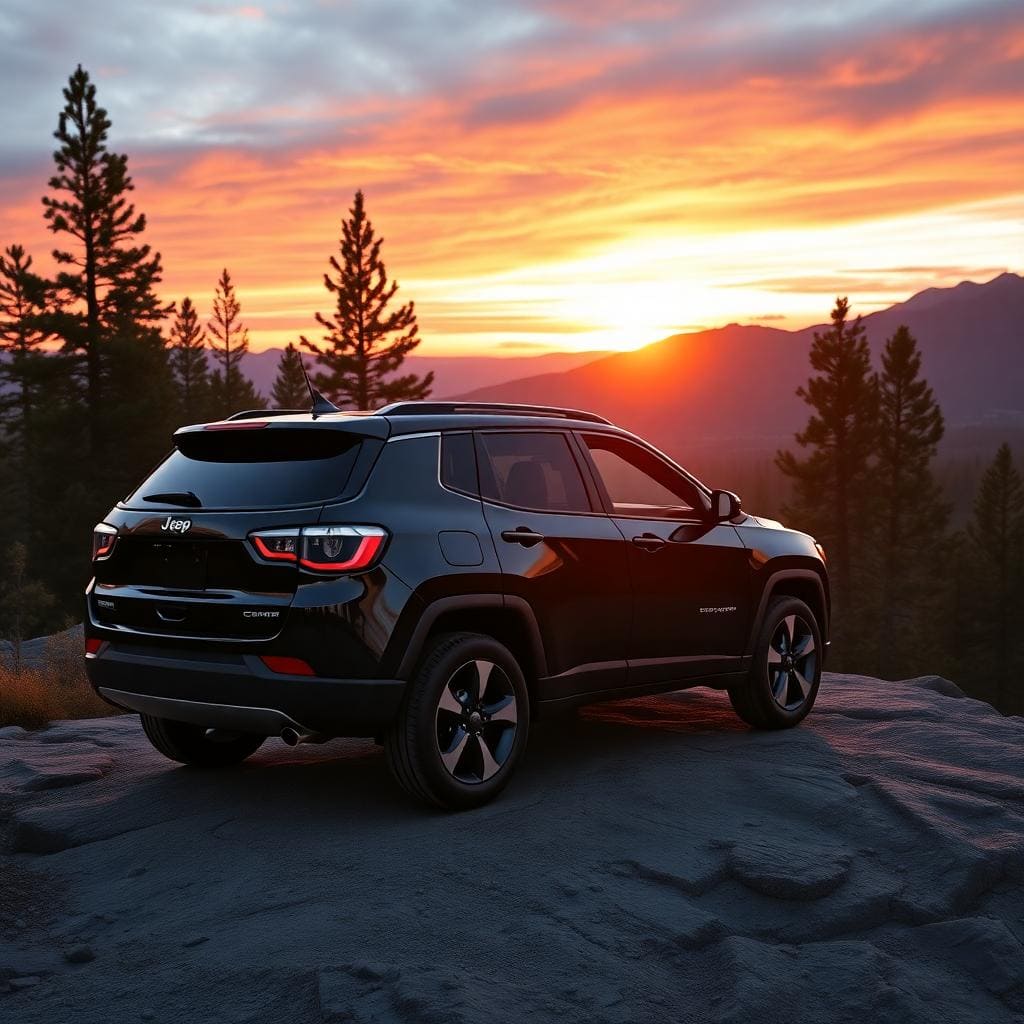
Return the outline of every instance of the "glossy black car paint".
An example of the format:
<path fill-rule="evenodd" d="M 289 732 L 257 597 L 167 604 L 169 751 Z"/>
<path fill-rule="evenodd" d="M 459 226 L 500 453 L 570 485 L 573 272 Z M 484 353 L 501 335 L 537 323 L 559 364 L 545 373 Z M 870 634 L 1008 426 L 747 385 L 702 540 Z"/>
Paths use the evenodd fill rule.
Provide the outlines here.
<path fill-rule="evenodd" d="M 598 433 L 630 439 L 682 474 L 665 456 L 618 427 L 560 416 L 482 410 L 446 413 L 425 405 L 423 415 L 295 415 L 269 418 L 263 432 L 342 430 L 364 439 L 352 475 L 338 497 L 320 505 L 276 507 L 271 493 L 265 509 L 214 510 L 132 500 L 118 504 L 104 520 L 119 533 L 111 558 L 96 563 L 87 591 L 86 637 L 100 648 L 86 656 L 92 685 L 108 700 L 140 710 L 148 697 L 196 703 L 192 721 L 201 721 L 204 706 L 270 709 L 311 732 L 332 735 L 379 735 L 393 720 L 421 654 L 436 633 L 470 630 L 490 634 L 509 647 L 524 668 L 535 714 L 559 705 L 701 685 L 724 687 L 747 671 L 760 616 L 772 594 L 790 594 L 808 601 L 826 637 L 830 610 L 827 572 L 811 537 L 741 513 L 726 523 L 713 520 L 709 491 L 699 484 L 702 506 L 688 519 L 616 515 L 582 438 Z M 488 431 L 554 432 L 566 438 L 586 488 L 586 507 L 570 512 L 539 511 L 481 499 L 472 487 L 441 484 L 441 435 L 471 435 L 477 450 Z M 328 576 L 261 562 L 248 539 L 252 531 L 324 524 L 367 524 L 385 527 L 389 537 L 380 558 L 364 573 Z M 302 658 L 315 675 L 275 674 L 259 659 L 272 655 Z M 175 520 L 190 521 L 184 533 L 163 528 Z"/>

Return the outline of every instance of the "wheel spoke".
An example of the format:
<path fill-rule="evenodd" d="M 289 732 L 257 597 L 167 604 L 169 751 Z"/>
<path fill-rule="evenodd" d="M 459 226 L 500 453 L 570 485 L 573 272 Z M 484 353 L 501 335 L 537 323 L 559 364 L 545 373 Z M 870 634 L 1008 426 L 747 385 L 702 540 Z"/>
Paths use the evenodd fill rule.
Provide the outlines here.
<path fill-rule="evenodd" d="M 460 716 L 464 709 L 462 705 L 451 690 L 449 684 L 443 688 L 438 705 L 438 709 L 450 712 Z"/>
<path fill-rule="evenodd" d="M 802 695 L 802 699 L 806 699 L 810 691 L 811 685 L 804 675 L 798 670 L 794 669 L 792 674 L 800 688 Z"/>
<path fill-rule="evenodd" d="M 813 634 L 809 634 L 798 642 L 793 651 L 794 657 L 802 659 L 815 651 L 815 646 Z"/>
<path fill-rule="evenodd" d="M 483 704 L 486 691 L 490 680 L 490 676 L 494 666 L 492 662 L 481 660 L 475 660 L 474 665 L 477 682 L 477 688 L 475 696 L 477 704 Z"/>
<path fill-rule="evenodd" d="M 779 664 L 782 660 L 782 653 L 769 645 L 767 659 L 769 666 Z"/>
<path fill-rule="evenodd" d="M 441 753 L 442 761 L 449 772 L 454 775 L 459 761 L 460 760 L 469 740 L 469 733 L 460 727 L 455 732 L 453 739 L 453 743 L 448 750 Z"/>
<path fill-rule="evenodd" d="M 780 669 L 771 683 L 772 693 L 776 700 L 783 703 L 788 685 L 788 672 L 784 669 Z"/>
<path fill-rule="evenodd" d="M 482 767 L 481 774 L 481 782 L 486 781 L 499 771 L 500 766 L 494 758 L 482 736 L 476 736 L 475 740 L 478 746 L 480 754 Z"/>
<path fill-rule="evenodd" d="M 786 650 L 791 652 L 793 650 L 795 638 L 795 625 L 796 615 L 788 615 L 783 620 L 785 628 L 787 640 L 787 645 Z"/>
<path fill-rule="evenodd" d="M 514 695 L 509 695 L 500 702 L 489 706 L 485 706 L 485 711 L 490 722 L 501 722 L 514 724 L 518 721 L 517 708 L 517 703 Z"/>

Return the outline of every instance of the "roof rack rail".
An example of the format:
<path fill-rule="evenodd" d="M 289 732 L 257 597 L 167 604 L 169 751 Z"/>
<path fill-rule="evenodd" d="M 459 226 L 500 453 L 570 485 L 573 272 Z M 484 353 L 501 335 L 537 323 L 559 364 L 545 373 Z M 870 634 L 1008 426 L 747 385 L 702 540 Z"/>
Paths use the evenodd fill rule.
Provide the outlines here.
<path fill-rule="evenodd" d="M 393 403 L 377 410 L 377 414 L 386 416 L 431 415 L 460 413 L 501 414 L 562 418 L 612 425 L 609 420 L 597 414 L 571 408 L 553 407 L 511 403 L 467 402 L 440 402 L 423 401 Z"/>
<path fill-rule="evenodd" d="M 301 415 L 309 412 L 309 410 L 289 409 L 256 409 L 240 411 L 225 418 L 229 421 L 252 419 L 256 419 L 264 417 L 273 417 L 289 415 Z"/>

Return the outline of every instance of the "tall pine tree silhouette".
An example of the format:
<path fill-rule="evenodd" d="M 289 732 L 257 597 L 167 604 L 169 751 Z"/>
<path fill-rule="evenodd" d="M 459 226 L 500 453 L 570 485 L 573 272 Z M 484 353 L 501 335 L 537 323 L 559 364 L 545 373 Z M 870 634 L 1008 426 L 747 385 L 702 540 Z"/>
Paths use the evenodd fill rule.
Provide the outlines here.
<path fill-rule="evenodd" d="M 53 155 L 57 171 L 49 180 L 51 195 L 43 197 L 44 216 L 52 232 L 72 238 L 71 247 L 52 251 L 60 270 L 55 281 L 62 308 L 53 323 L 67 350 L 84 356 L 90 447 L 92 456 L 101 455 L 104 388 L 104 345 L 113 338 L 153 340 L 172 306 L 162 306 L 154 290 L 162 275 L 160 255 L 137 241 L 146 226 L 145 215 L 136 212 L 128 197 L 134 187 L 127 170 L 127 156 L 110 152 L 106 144 L 110 123 L 106 111 L 97 104 L 95 87 L 79 64 L 63 91 L 65 103 L 54 134 L 60 145 Z"/>
<path fill-rule="evenodd" d="M 156 292 L 161 276 L 161 257 L 141 240 L 147 222 L 131 203 L 133 188 L 126 157 L 108 149 L 109 119 L 86 72 L 79 66 L 67 81 L 56 130 L 55 171 L 42 201 L 44 221 L 56 237 L 57 276 L 48 285 L 47 327 L 61 340 L 66 359 L 47 359 L 48 374 L 61 370 L 35 409 L 30 562 L 51 591 L 61 596 L 60 612 L 79 612 L 74 595 L 81 578 L 79 539 L 116 500 L 126 494 L 166 447 L 174 416 L 174 386 L 161 326 L 174 304 L 162 304 Z M 70 363 L 75 373 L 69 378 L 63 371 Z"/>
<path fill-rule="evenodd" d="M 1024 482 L 1015 466 L 1009 445 L 1004 443 L 983 475 L 975 500 L 973 514 L 966 531 L 975 559 L 975 606 L 980 617 L 979 630 L 982 642 L 975 658 L 980 667 L 995 678 L 995 704 L 1005 713 L 1018 713 L 1024 709 L 1019 682 L 1011 696 L 1011 680 L 1019 668 L 1024 640 L 1020 633 L 1020 623 L 1024 614 Z"/>
<path fill-rule="evenodd" d="M 310 405 L 310 398 L 299 351 L 294 343 L 288 343 L 279 359 L 277 374 L 273 384 L 271 394 L 273 406 L 280 409 L 307 409 Z"/>
<path fill-rule="evenodd" d="M 879 410 L 876 466 L 873 473 L 873 500 L 870 558 L 874 568 L 873 593 L 875 605 L 872 628 L 876 643 L 874 672 L 885 677 L 902 677 L 911 671 L 912 657 L 939 639 L 931 635 L 936 622 L 940 580 L 934 576 L 948 521 L 948 510 L 941 491 L 931 472 L 931 464 L 944 431 L 943 417 L 930 386 L 920 376 L 921 356 L 915 339 L 903 325 L 886 342 L 879 381 Z"/>
<path fill-rule="evenodd" d="M 811 366 L 818 373 L 796 392 L 813 410 L 805 429 L 796 435 L 797 444 L 809 452 L 803 459 L 788 451 L 779 451 L 775 464 L 793 482 L 793 502 L 785 512 L 794 525 L 815 535 L 828 551 L 833 585 L 837 647 L 848 664 L 848 640 L 857 633 L 858 608 L 854 587 L 855 558 L 862 548 L 869 495 L 869 469 L 877 438 L 878 384 L 871 368 L 869 348 L 860 318 L 850 323 L 848 299 L 838 297 L 829 330 L 815 333 L 810 353 Z"/>
<path fill-rule="evenodd" d="M 43 327 L 46 301 L 46 282 L 32 270 L 33 261 L 21 245 L 10 245 L 0 256 L 0 352 L 6 353 L 7 359 L 0 363 L 0 380 L 6 380 L 11 387 L 9 394 L 0 393 L 0 412 L 7 428 L 24 445 L 31 430 L 32 414 L 39 387 L 45 375 L 45 356 L 39 348 L 49 335 Z"/>
<path fill-rule="evenodd" d="M 48 336 L 45 326 L 47 293 L 47 283 L 32 270 L 32 259 L 20 245 L 10 245 L 0 256 L 0 493 L 4 494 L 0 514 L 0 529 L 17 529 L 19 537 L 25 538 L 25 524 L 34 520 L 37 511 L 34 496 L 38 472 L 37 457 L 40 444 L 37 410 L 44 404 L 52 384 L 67 369 L 65 356 L 44 354 L 40 347 Z"/>
<path fill-rule="evenodd" d="M 208 324 L 211 350 L 220 368 L 213 373 L 211 380 L 212 401 L 217 415 L 224 416 L 246 409 L 261 408 L 263 404 L 261 397 L 241 369 L 241 358 L 249 349 L 248 331 L 240 319 L 241 307 L 229 273 L 226 267 L 218 280 L 215 294 L 213 315 Z"/>
<path fill-rule="evenodd" d="M 187 295 L 183 299 L 170 331 L 170 358 L 176 381 L 181 416 L 186 423 L 201 421 L 210 415 L 210 385 L 206 343 L 206 332 L 200 324 L 197 310 Z"/>
<path fill-rule="evenodd" d="M 318 312 L 315 319 L 327 330 L 319 345 L 302 336 L 301 343 L 315 354 L 324 371 L 315 375 L 315 385 L 339 406 L 365 410 L 393 401 L 422 399 L 429 395 L 433 380 L 433 372 L 421 377 L 414 374 L 395 376 L 406 356 L 420 343 L 413 301 L 392 309 L 388 308 L 398 289 L 398 283 L 389 281 L 380 253 L 383 238 L 377 237 L 365 211 L 363 191 L 357 191 L 348 218 L 343 221 L 339 260 L 332 256 L 329 260 L 331 272 L 324 275 L 325 287 L 335 296 L 335 310 L 329 319 Z"/>

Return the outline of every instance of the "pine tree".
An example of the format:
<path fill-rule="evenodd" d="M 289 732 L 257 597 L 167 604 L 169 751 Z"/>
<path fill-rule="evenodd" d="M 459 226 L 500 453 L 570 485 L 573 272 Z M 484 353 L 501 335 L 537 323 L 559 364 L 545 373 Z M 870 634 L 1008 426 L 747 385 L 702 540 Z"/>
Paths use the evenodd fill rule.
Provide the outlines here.
<path fill-rule="evenodd" d="M 170 331 L 171 344 L 170 359 L 178 390 L 179 405 L 184 422 L 190 423 L 203 421 L 210 412 L 210 385 L 206 343 L 206 333 L 199 322 L 198 314 L 190 298 L 185 296 Z"/>
<path fill-rule="evenodd" d="M 871 369 L 870 352 L 860 317 L 850 324 L 848 299 L 838 297 L 829 330 L 815 333 L 810 353 L 811 366 L 818 373 L 796 392 L 813 411 L 805 429 L 795 436 L 799 447 L 811 450 L 804 459 L 788 451 L 777 452 L 776 465 L 793 482 L 794 500 L 785 513 L 794 525 L 813 534 L 828 550 L 833 586 L 836 647 L 841 657 L 847 640 L 857 634 L 857 617 L 862 613 L 855 590 L 855 567 L 862 551 L 868 498 L 871 461 L 877 439 L 878 383 Z"/>
<path fill-rule="evenodd" d="M 920 377 L 921 356 L 915 339 L 903 325 L 886 341 L 879 384 L 879 410 L 876 466 L 874 470 L 871 558 L 874 564 L 872 633 L 876 639 L 876 673 L 886 678 L 910 672 L 914 658 L 935 645 L 938 638 L 931 635 L 935 622 L 940 579 L 934 577 L 936 554 L 943 543 L 949 511 L 930 468 L 944 430 L 943 417 L 930 386 Z"/>
<path fill-rule="evenodd" d="M 20 245 L 10 245 L 0 256 L 0 353 L 6 354 L 6 360 L 0 364 L 0 385 L 5 380 L 10 386 L 11 394 L 0 393 L 0 411 L 8 429 L 24 446 L 31 431 L 32 414 L 39 386 L 45 375 L 45 356 L 39 348 L 49 335 L 43 327 L 46 293 L 45 281 L 33 272 L 31 258 Z"/>
<path fill-rule="evenodd" d="M 983 475 L 974 504 L 973 514 L 966 531 L 975 558 L 977 587 L 974 603 L 980 614 L 980 632 L 984 639 L 977 654 L 978 667 L 989 672 L 995 677 L 996 706 L 1007 713 L 1020 709 L 1021 697 L 1018 689 L 1011 700 L 1009 681 L 1017 669 L 1022 647 L 1019 625 L 1024 612 L 1024 482 L 1015 467 L 1009 445 L 1004 443 Z"/>
<path fill-rule="evenodd" d="M 31 566 L 60 603 L 53 614 L 80 613 L 80 539 L 119 497 L 123 496 L 166 450 L 174 421 L 174 384 L 160 327 L 174 306 L 162 304 L 156 292 L 162 274 L 160 256 L 140 241 L 147 222 L 130 201 L 133 188 L 125 156 L 108 151 L 110 122 L 85 71 L 79 66 L 68 81 L 56 132 L 55 173 L 49 180 L 49 194 L 43 198 L 44 219 L 64 247 L 53 250 L 59 273 L 48 286 L 49 303 L 44 325 L 63 343 L 64 359 L 46 358 L 48 377 L 34 412 L 32 515 L 29 525 Z"/>
<path fill-rule="evenodd" d="M 111 124 L 104 109 L 96 104 L 96 89 L 80 64 L 63 91 L 65 102 L 54 134 L 61 146 L 53 154 L 57 172 L 48 182 L 53 194 L 43 198 L 44 216 L 52 232 L 74 238 L 72 249 L 54 249 L 53 256 L 62 269 L 56 280 L 61 309 L 52 322 L 67 351 L 84 356 L 90 449 L 95 465 L 101 465 L 104 400 L 104 345 L 114 337 L 146 337 L 152 341 L 172 307 L 161 305 L 154 291 L 162 276 L 160 255 L 136 240 L 146 227 L 145 215 L 136 213 L 128 198 L 134 187 L 127 170 L 127 157 L 107 150 L 107 135 Z"/>
<path fill-rule="evenodd" d="M 273 385 L 271 395 L 274 407 L 281 409 L 303 409 L 309 406 L 310 398 L 299 350 L 294 343 L 289 343 L 280 355 L 277 375 Z"/>
<path fill-rule="evenodd" d="M 214 300 L 214 313 L 208 324 L 211 350 L 220 367 L 211 377 L 212 400 L 217 415 L 226 416 L 245 409 L 259 408 L 263 406 L 262 398 L 241 369 L 241 360 L 249 346 L 247 329 L 240 319 L 241 308 L 229 271 L 225 268 L 218 280 Z"/>
<path fill-rule="evenodd" d="M 317 312 L 316 319 L 326 331 L 321 346 L 301 337 L 302 344 L 315 354 L 324 371 L 315 375 L 315 385 L 337 404 L 364 410 L 397 400 L 415 400 L 428 397 L 433 381 L 433 372 L 422 377 L 412 374 L 394 377 L 406 356 L 420 344 L 413 301 L 389 311 L 388 307 L 398 290 L 398 283 L 389 281 L 380 253 L 383 239 L 377 236 L 365 212 L 363 191 L 357 191 L 348 218 L 342 221 L 342 237 L 339 243 L 341 262 L 333 255 L 328 261 L 335 276 L 324 274 L 325 287 L 334 295 L 336 308 L 330 319 Z"/>
<path fill-rule="evenodd" d="M 35 513 L 34 486 L 38 475 L 37 456 L 39 445 L 37 409 L 67 363 L 61 355 L 46 355 L 40 348 L 49 335 L 44 327 L 47 296 L 46 282 L 32 271 L 32 260 L 20 245 L 11 245 L 0 256 L 0 417 L 0 493 L 4 494 L 0 514 L 0 529 L 14 528 L 23 532 Z"/>

